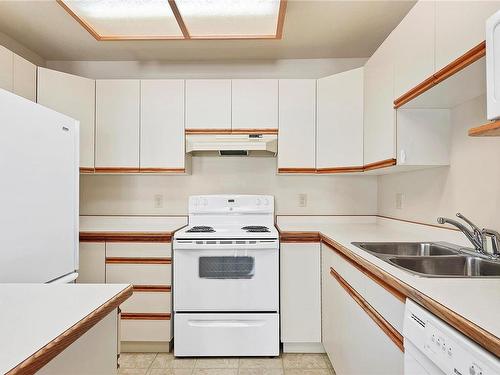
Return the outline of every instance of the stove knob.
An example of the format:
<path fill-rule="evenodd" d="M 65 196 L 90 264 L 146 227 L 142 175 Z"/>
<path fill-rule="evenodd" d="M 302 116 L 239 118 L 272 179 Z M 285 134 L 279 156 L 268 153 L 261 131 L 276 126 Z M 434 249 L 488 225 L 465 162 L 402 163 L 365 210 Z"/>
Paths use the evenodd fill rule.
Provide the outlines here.
<path fill-rule="evenodd" d="M 256 205 L 259 206 L 261 205 L 261 200 L 258 198 L 256 201 Z"/>
<path fill-rule="evenodd" d="M 208 205 L 208 200 L 206 199 L 203 200 L 203 205 L 206 206 Z"/>
<path fill-rule="evenodd" d="M 264 205 L 268 206 L 269 205 L 269 201 L 266 197 L 264 200 Z"/>

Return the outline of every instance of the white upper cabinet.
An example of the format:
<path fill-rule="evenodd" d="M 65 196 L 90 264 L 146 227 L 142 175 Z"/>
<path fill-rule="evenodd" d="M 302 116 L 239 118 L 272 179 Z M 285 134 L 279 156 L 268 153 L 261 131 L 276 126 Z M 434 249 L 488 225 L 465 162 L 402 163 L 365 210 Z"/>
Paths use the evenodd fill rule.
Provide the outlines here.
<path fill-rule="evenodd" d="M 40 104 L 76 119 L 80 122 L 80 167 L 85 168 L 94 168 L 94 141 L 95 119 L 95 80 L 68 74 L 40 67 L 39 66 L 38 71 L 37 99 Z"/>
<path fill-rule="evenodd" d="M 368 61 L 365 66 L 364 77 L 364 165 L 395 158 L 395 111 L 393 107 L 394 95 L 394 53 L 392 33 Z"/>
<path fill-rule="evenodd" d="M 285 79 L 279 81 L 279 118 L 278 157 L 278 169 L 283 168 L 315 168 L 316 120 L 316 80 L 312 79 Z"/>
<path fill-rule="evenodd" d="M 432 75 L 435 70 L 435 60 L 434 56 L 435 52 L 435 11 L 436 5 L 435 1 L 424 1 L 420 0 L 414 6 L 398 26 L 394 32 L 395 66 L 395 98 L 399 97 Z"/>
<path fill-rule="evenodd" d="M 363 68 L 358 68 L 317 80 L 317 168 L 329 168 L 363 166 Z"/>
<path fill-rule="evenodd" d="M 221 79 L 202 79 L 200 80 L 186 80 L 186 129 L 231 129 L 231 80 Z"/>
<path fill-rule="evenodd" d="M 184 145 L 184 80 L 141 80 L 141 125 L 140 148 L 140 168 L 184 169 L 185 154 Z"/>
<path fill-rule="evenodd" d="M 500 2 L 496 1 L 436 1 L 436 71 L 441 69 L 477 45 L 485 40 L 485 24 L 487 18 L 500 9 Z"/>
<path fill-rule="evenodd" d="M 274 129 L 278 128 L 278 80 L 272 79 L 237 79 L 232 81 L 232 129 Z"/>
<path fill-rule="evenodd" d="M 18 55 L 14 54 L 13 57 L 13 77 L 12 84 L 13 92 L 16 94 L 32 101 L 36 101 L 37 74 L 37 67 L 32 63 Z"/>
<path fill-rule="evenodd" d="M 0 45 L 0 88 L 5 90 L 12 91 L 13 83 L 13 53 L 8 49 Z"/>
<path fill-rule="evenodd" d="M 139 168 L 139 134 L 140 112 L 140 80 L 96 80 L 96 140 L 95 163 L 96 168 Z"/>

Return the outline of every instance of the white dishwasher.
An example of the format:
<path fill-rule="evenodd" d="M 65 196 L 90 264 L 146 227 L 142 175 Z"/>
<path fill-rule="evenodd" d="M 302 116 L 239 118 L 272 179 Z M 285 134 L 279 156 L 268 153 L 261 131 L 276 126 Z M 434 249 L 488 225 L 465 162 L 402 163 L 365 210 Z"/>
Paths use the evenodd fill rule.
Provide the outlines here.
<path fill-rule="evenodd" d="M 411 300 L 407 299 L 406 304 L 403 334 L 405 351 L 404 358 L 404 375 L 411 375 L 492 375 L 500 375 L 500 361 L 496 356 L 485 350 L 462 334 Z"/>

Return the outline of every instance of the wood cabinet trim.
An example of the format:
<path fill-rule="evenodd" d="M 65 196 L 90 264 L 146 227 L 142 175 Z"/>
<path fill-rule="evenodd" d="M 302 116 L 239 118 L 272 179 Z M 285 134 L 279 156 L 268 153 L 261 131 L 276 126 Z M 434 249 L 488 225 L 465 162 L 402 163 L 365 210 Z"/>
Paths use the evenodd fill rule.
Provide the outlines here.
<path fill-rule="evenodd" d="M 170 320 L 171 318 L 171 314 L 169 313 L 121 313 L 121 320 Z"/>
<path fill-rule="evenodd" d="M 311 231 L 297 232 L 292 232 L 280 232 L 280 242 L 283 243 L 320 243 L 320 233 Z"/>
<path fill-rule="evenodd" d="M 348 166 L 344 167 L 336 167 L 318 168 L 316 171 L 317 174 L 327 174 L 346 173 L 363 172 L 364 170 L 364 166 Z"/>
<path fill-rule="evenodd" d="M 167 285 L 133 285 L 133 291 L 136 292 L 171 292 L 171 286 Z"/>
<path fill-rule="evenodd" d="M 140 258 L 120 257 L 108 257 L 104 260 L 106 264 L 172 264 L 172 259 L 168 257 L 156 258 Z"/>
<path fill-rule="evenodd" d="M 81 242 L 157 242 L 170 243 L 172 239 L 173 233 L 171 232 L 80 232 L 79 238 Z"/>
<path fill-rule="evenodd" d="M 96 167 L 95 169 L 95 173 L 117 174 L 128 173 L 139 173 L 140 169 L 139 168 L 131 167 Z"/>
<path fill-rule="evenodd" d="M 332 268 L 330 268 L 330 272 L 331 276 L 336 279 L 339 284 L 347 293 L 365 312 L 379 327 L 398 348 L 404 353 L 403 336 L 377 311 L 350 285 Z"/>
<path fill-rule="evenodd" d="M 397 161 L 396 159 L 392 158 L 388 159 L 387 159 L 363 165 L 363 171 L 367 171 L 384 168 L 396 165 Z"/>
<path fill-rule="evenodd" d="M 278 129 L 274 128 L 269 128 L 257 129 L 259 128 L 245 129 L 241 128 L 229 129 L 224 128 L 222 129 L 201 129 L 189 128 L 185 130 L 185 135 L 195 135 L 218 134 L 265 134 L 278 135 Z"/>
<path fill-rule="evenodd" d="M 129 286 L 116 295 L 111 299 L 99 307 L 60 335 L 7 373 L 9 375 L 29 375 L 34 374 L 74 342 L 98 323 L 132 295 L 132 286 Z"/>
<path fill-rule="evenodd" d="M 500 120 L 497 120 L 477 127 L 472 128 L 468 130 L 468 135 L 472 137 L 481 137 L 500 136 Z"/>
<path fill-rule="evenodd" d="M 355 263 L 362 267 L 376 278 L 380 280 L 402 295 L 413 300 L 421 305 L 439 318 L 443 320 L 487 350 L 500 357 L 500 339 L 491 333 L 478 326 L 470 321 L 422 293 L 366 260 L 355 254 L 333 240 L 321 234 L 322 242 L 335 251 L 349 259 L 351 259 L 351 263 Z"/>
<path fill-rule="evenodd" d="M 287 167 L 285 168 L 278 168 L 278 173 L 295 174 L 316 174 L 317 169 L 313 168 L 292 167 L 291 168 Z"/>
<path fill-rule="evenodd" d="M 93 174 L 95 172 L 95 168 L 89 167 L 80 167 L 79 170 L 81 174 Z"/>
<path fill-rule="evenodd" d="M 185 168 L 166 168 L 146 167 L 141 167 L 139 170 L 140 173 L 184 173 L 186 172 Z"/>
<path fill-rule="evenodd" d="M 486 55 L 486 43 L 484 41 L 471 49 L 461 56 L 456 59 L 446 66 L 432 75 L 416 86 L 393 101 L 394 107 L 396 109 L 411 101 L 431 88 L 457 73 Z"/>

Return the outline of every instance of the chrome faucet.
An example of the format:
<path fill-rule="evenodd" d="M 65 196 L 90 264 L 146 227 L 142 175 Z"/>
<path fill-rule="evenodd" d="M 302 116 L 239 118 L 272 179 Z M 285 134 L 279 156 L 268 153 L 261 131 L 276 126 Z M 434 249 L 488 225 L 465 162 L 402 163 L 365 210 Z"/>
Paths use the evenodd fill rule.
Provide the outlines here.
<path fill-rule="evenodd" d="M 500 258 L 500 233 L 494 230 L 484 228 L 482 230 L 465 216 L 458 212 L 456 216 L 461 219 L 470 226 L 470 228 L 455 220 L 438 216 L 437 222 L 440 224 L 445 224 L 447 223 L 456 227 L 467 237 L 474 247 L 476 251 L 482 254 L 489 255 L 486 248 L 487 239 L 490 238 L 492 245 L 492 255 L 496 258 Z"/>

